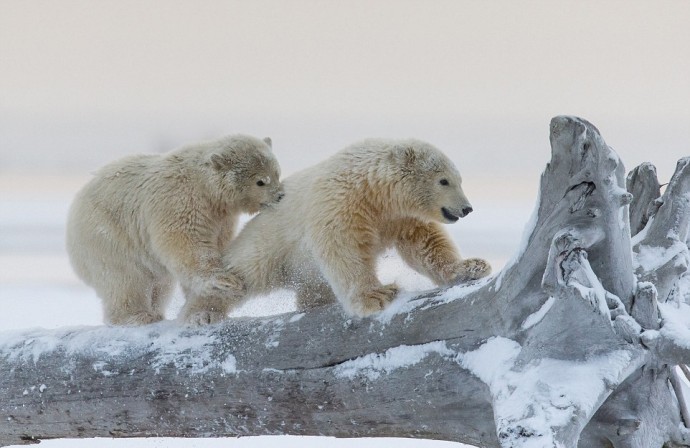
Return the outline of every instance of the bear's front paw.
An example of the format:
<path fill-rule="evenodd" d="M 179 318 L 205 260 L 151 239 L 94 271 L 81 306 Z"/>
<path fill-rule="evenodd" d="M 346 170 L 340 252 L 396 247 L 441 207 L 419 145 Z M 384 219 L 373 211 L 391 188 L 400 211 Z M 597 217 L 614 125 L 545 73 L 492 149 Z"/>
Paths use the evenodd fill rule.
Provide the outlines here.
<path fill-rule="evenodd" d="M 391 303 L 398 291 L 398 287 L 394 284 L 390 284 L 365 291 L 353 300 L 352 307 L 354 313 L 361 317 L 365 317 L 380 311 L 384 309 Z"/>
<path fill-rule="evenodd" d="M 212 276 L 208 286 L 210 290 L 205 293 L 210 295 L 219 292 L 224 294 L 241 295 L 245 292 L 246 288 L 245 284 L 240 277 L 229 271 L 216 271 Z"/>
<path fill-rule="evenodd" d="M 241 278 L 229 271 L 225 271 L 216 275 L 213 281 L 213 287 L 224 292 L 229 292 L 242 293 L 246 288 L 244 283 Z"/>
<path fill-rule="evenodd" d="M 491 266 L 487 261 L 477 258 L 469 258 L 471 259 L 466 259 L 461 262 L 459 272 L 456 278 L 455 282 L 465 282 L 479 279 L 489 275 L 491 272 Z"/>
<path fill-rule="evenodd" d="M 184 317 L 184 321 L 186 325 L 198 327 L 201 326 L 210 325 L 218 323 L 224 320 L 226 318 L 226 314 L 218 311 L 208 310 L 201 310 L 189 314 Z"/>

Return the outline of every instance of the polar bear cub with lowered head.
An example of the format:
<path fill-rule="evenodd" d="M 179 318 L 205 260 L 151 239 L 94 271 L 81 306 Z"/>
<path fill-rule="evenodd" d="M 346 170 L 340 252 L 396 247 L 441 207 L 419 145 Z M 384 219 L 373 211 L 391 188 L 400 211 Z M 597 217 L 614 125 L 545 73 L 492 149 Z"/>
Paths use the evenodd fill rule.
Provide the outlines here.
<path fill-rule="evenodd" d="M 376 258 L 385 249 L 393 246 L 410 266 L 439 285 L 448 285 L 489 275 L 491 268 L 483 259 L 462 259 L 441 223 L 452 223 L 471 212 L 472 208 L 461 187 L 461 176 L 451 161 L 433 145 L 417 140 L 390 140 L 370 139 L 350 146 L 319 164 L 291 176 L 284 181 L 285 199 L 275 206 L 262 212 L 250 221 L 231 244 L 224 258 L 225 265 L 245 282 L 247 297 L 280 288 L 295 289 L 299 308 L 303 309 L 338 300 L 349 314 L 366 316 L 381 310 L 391 302 L 398 290 L 395 284 L 382 285 L 376 276 Z M 228 299 L 228 308 L 240 305 L 241 296 L 233 296 Z"/>
<path fill-rule="evenodd" d="M 104 166 L 77 195 L 70 209 L 67 228 L 67 248 L 73 268 L 81 279 L 94 288 L 103 301 L 105 322 L 117 325 L 141 325 L 161 320 L 176 279 L 180 284 L 187 300 L 181 316 L 190 324 L 212 323 L 225 318 L 225 313 L 217 312 L 216 302 L 223 302 L 244 289 L 242 281 L 222 267 L 222 254 L 233 237 L 240 212 L 257 213 L 261 207 L 276 203 L 284 195 L 279 180 L 279 165 L 272 153 L 269 139 L 262 140 L 244 135 L 233 135 L 215 141 L 191 145 L 163 155 L 139 155 L 127 157 Z"/>

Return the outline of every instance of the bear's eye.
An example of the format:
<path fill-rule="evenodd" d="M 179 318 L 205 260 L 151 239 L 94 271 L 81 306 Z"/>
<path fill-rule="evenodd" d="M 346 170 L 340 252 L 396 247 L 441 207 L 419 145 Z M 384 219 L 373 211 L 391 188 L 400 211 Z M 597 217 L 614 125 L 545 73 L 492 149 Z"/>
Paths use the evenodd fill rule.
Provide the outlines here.
<path fill-rule="evenodd" d="M 266 185 L 265 184 L 264 181 L 260 180 L 258 181 L 257 181 L 256 185 L 261 187 L 262 186 Z"/>
<path fill-rule="evenodd" d="M 444 186 L 448 186 L 449 184 L 448 180 L 446 179 L 441 179 L 439 182 L 440 184 Z"/>

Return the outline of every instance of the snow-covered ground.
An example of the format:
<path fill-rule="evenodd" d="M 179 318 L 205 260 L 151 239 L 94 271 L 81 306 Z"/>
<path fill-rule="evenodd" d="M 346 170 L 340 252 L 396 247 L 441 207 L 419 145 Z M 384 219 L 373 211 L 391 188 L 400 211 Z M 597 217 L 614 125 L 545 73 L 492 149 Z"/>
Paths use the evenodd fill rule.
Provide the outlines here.
<path fill-rule="evenodd" d="M 18 330 L 39 327 L 49 329 L 71 326 L 102 325 L 100 302 L 92 290 L 83 285 L 72 272 L 64 247 L 64 228 L 69 204 L 76 191 L 87 178 L 53 176 L 49 178 L 42 177 L 6 176 L 0 183 L 0 311 L 0 340 L 6 331 L 14 333 Z M 533 198 L 525 199 L 525 188 L 506 192 L 500 196 L 489 190 L 470 196 L 476 212 L 448 228 L 464 255 L 488 258 L 497 272 L 518 248 L 522 230 L 533 208 Z M 353 441 L 317 438 L 291 437 L 262 437 L 258 438 L 207 440 L 184 440 L 178 439 L 53 441 L 43 442 L 49 447 L 177 447 L 208 447 L 231 446 L 239 448 L 287 446 L 314 447 L 351 447 Z M 384 282 L 396 281 L 405 291 L 431 289 L 432 283 L 406 266 L 393 251 L 382 256 L 379 265 L 379 275 Z M 260 315 L 281 313 L 295 309 L 291 292 L 283 291 L 250 302 L 232 315 Z M 402 447 L 440 448 L 460 445 L 450 443 L 413 440 L 395 440 L 396 445 Z M 361 447 L 387 446 L 391 440 L 370 439 L 356 442 Z M 168 313 L 168 318 L 174 318 L 182 304 L 182 298 L 178 290 Z"/>

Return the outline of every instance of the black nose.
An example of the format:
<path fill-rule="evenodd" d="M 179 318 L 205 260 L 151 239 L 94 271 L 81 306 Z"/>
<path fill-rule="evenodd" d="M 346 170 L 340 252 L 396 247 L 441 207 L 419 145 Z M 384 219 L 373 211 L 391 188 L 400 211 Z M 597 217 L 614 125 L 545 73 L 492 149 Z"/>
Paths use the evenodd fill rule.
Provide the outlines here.
<path fill-rule="evenodd" d="M 473 211 L 473 208 L 471 207 L 466 207 L 462 209 L 462 212 L 465 217 L 466 216 Z"/>
<path fill-rule="evenodd" d="M 277 196 L 276 201 L 276 202 L 280 202 L 283 198 L 286 195 L 283 193 L 281 193 Z"/>

